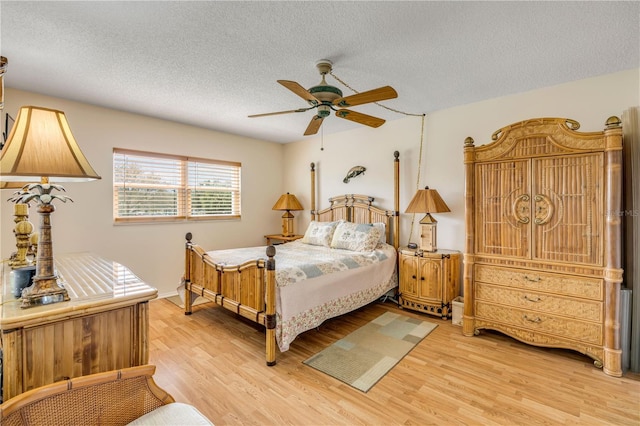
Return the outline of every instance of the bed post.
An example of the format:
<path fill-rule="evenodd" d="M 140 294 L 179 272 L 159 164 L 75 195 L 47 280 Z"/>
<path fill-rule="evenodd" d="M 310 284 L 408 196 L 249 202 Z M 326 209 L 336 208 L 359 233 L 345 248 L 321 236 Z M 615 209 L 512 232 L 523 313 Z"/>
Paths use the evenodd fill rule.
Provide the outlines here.
<path fill-rule="evenodd" d="M 312 221 L 317 219 L 316 216 L 316 207 L 315 202 L 316 204 L 315 183 L 315 165 L 313 162 L 310 164 L 311 176 L 311 190 L 310 194 L 311 200 L 311 219 Z"/>
<path fill-rule="evenodd" d="M 463 335 L 472 337 L 475 333 L 475 320 L 473 307 L 474 301 L 473 286 L 472 288 L 475 258 L 474 254 L 475 246 L 475 224 L 474 203 L 475 191 L 474 172 L 475 148 L 473 138 L 467 137 L 464 142 L 465 191 L 465 251 L 463 257 L 463 295 L 464 299 L 463 310 Z"/>
<path fill-rule="evenodd" d="M 394 216 L 394 246 L 397 250 L 399 247 L 399 236 L 400 232 L 399 228 L 400 220 L 399 222 L 400 217 L 399 196 L 399 156 L 399 151 L 394 151 Z"/>
<path fill-rule="evenodd" d="M 191 293 L 189 289 L 189 284 L 191 280 L 191 247 L 192 233 L 188 232 L 185 236 L 186 241 L 185 246 L 185 271 L 183 279 L 184 281 L 184 293 L 185 315 L 191 315 L 192 311 L 192 306 Z"/>
<path fill-rule="evenodd" d="M 276 248 L 271 245 L 266 248 L 266 254 L 268 257 L 266 264 L 266 316 L 265 320 L 266 336 L 266 362 L 267 366 L 272 366 L 276 364 L 276 338 L 275 334 L 276 322 L 276 297 L 275 262 Z"/>

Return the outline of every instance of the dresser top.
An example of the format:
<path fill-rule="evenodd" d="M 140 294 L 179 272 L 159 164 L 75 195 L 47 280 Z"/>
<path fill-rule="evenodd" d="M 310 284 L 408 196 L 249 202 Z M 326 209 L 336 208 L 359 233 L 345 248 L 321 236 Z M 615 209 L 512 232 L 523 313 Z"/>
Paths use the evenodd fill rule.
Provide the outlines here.
<path fill-rule="evenodd" d="M 0 307 L 0 329 L 4 330 L 46 323 L 65 318 L 86 315 L 95 312 L 99 312 L 150 300 L 157 297 L 157 290 L 144 282 L 123 265 L 90 253 L 75 253 L 54 256 L 54 262 L 60 285 L 67 290 L 70 300 L 56 303 L 26 308 L 21 308 L 21 299 L 14 297 L 11 282 L 11 269 L 6 262 L 2 266 L 2 289 Z"/>
<path fill-rule="evenodd" d="M 413 256 L 427 257 L 434 258 L 438 258 L 447 257 L 453 255 L 459 255 L 461 251 L 446 249 L 438 249 L 437 251 L 433 252 L 424 251 L 420 249 L 411 249 L 405 246 L 399 248 L 399 252 L 404 255 Z"/>

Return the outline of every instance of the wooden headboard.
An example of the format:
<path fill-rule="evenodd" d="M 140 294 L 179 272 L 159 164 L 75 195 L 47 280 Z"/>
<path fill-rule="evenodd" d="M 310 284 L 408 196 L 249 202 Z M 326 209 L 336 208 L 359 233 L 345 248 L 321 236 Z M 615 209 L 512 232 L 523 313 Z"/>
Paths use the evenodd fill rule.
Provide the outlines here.
<path fill-rule="evenodd" d="M 375 198 L 367 195 L 349 194 L 334 196 L 329 199 L 330 206 L 321 210 L 316 210 L 316 201 L 315 190 L 316 186 L 315 171 L 315 164 L 311 163 L 311 220 L 324 222 L 342 220 L 361 224 L 384 223 L 386 232 L 386 241 L 397 249 L 399 245 L 399 151 L 394 151 L 394 210 L 388 210 L 378 207 L 373 204 Z"/>

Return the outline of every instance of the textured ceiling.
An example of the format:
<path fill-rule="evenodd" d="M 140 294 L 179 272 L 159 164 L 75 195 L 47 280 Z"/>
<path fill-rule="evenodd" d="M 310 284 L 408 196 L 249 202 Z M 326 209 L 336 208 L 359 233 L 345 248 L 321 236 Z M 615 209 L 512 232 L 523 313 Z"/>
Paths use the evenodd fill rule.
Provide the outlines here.
<path fill-rule="evenodd" d="M 321 82 L 315 63 L 324 57 L 333 61 L 333 73 L 353 89 L 346 87 L 329 75 L 326 82 L 341 88 L 346 95 L 391 84 L 400 96 L 381 104 L 400 111 L 421 114 L 468 103 L 605 74 L 640 67 L 640 2 L 484 2 L 397 2 L 346 2 L 330 1 L 284 2 L 143 1 L 135 2 L 35 2 L 2 0 L 0 4 L 1 34 L 1 54 L 9 59 L 5 86 L 171 120 L 230 133 L 285 143 L 304 139 L 302 135 L 314 112 L 251 118 L 247 115 L 307 107 L 305 101 L 275 82 L 279 79 L 294 80 L 307 88 Z M 332 116 L 324 120 L 323 133 L 328 134 L 360 126 L 355 123 Z M 352 108 L 390 121 L 404 116 L 372 104 Z"/>

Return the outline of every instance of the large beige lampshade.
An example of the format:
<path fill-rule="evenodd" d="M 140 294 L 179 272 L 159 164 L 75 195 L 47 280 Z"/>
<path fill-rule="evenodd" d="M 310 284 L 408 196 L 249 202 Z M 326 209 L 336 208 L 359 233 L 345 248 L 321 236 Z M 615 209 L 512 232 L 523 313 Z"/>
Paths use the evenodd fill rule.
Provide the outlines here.
<path fill-rule="evenodd" d="M 19 182 L 33 182 L 45 178 L 52 182 L 85 181 L 101 178 L 91 166 L 79 147 L 71 131 L 64 112 L 52 109 L 30 106 L 25 106 L 20 108 L 18 115 L 0 157 L 0 181 Z"/>

